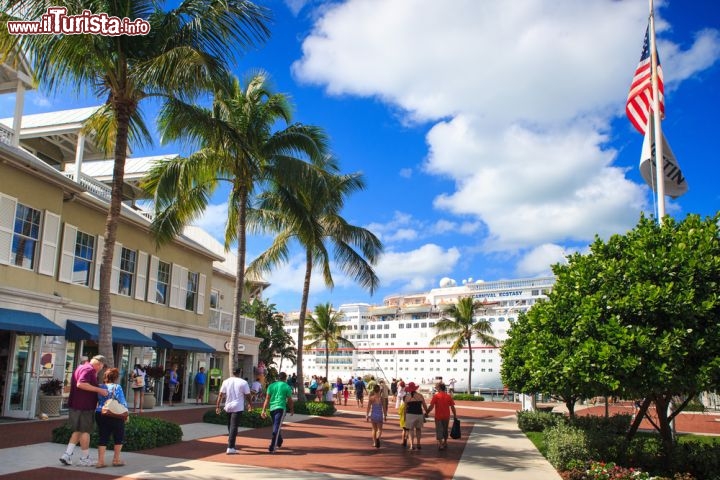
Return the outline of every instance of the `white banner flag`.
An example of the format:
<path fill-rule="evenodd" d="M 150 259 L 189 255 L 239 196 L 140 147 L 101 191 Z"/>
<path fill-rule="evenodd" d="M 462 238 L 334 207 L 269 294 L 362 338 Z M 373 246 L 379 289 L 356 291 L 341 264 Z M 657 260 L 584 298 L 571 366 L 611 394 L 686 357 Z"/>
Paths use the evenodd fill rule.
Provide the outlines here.
<path fill-rule="evenodd" d="M 688 189 L 688 185 L 676 159 L 663 133 L 662 135 L 663 147 L 663 164 L 664 184 L 665 194 L 673 198 L 676 198 L 686 193 Z M 655 168 L 655 141 L 651 143 L 650 139 L 653 135 L 654 130 L 652 118 L 651 118 L 645 134 L 640 162 L 640 171 L 641 175 L 647 184 L 655 191 L 657 190 L 655 187 L 657 180 Z"/>

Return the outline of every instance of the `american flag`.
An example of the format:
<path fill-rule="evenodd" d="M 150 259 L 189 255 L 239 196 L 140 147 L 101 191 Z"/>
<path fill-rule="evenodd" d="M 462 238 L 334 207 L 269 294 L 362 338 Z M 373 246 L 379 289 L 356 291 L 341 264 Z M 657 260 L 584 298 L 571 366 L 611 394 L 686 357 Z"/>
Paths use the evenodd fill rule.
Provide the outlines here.
<path fill-rule="evenodd" d="M 649 47 L 649 26 L 646 32 L 641 57 L 633 78 L 626 104 L 626 113 L 630 121 L 633 125 L 641 134 L 645 134 L 648 124 L 649 117 L 651 114 L 653 98 L 652 92 L 651 69 L 651 59 Z M 657 57 L 658 89 L 659 94 L 660 114 L 664 116 L 665 107 L 664 104 L 664 91 L 662 70 L 660 66 L 659 54 Z"/>

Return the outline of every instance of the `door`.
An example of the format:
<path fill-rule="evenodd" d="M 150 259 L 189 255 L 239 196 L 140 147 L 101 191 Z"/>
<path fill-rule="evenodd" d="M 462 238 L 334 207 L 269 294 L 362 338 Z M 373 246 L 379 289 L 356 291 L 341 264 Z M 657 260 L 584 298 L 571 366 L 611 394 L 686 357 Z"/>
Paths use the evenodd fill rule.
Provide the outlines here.
<path fill-rule="evenodd" d="M 37 382 L 33 375 L 37 359 L 35 358 L 37 336 L 18 333 L 14 335 L 14 341 L 11 341 L 11 347 L 10 370 L 7 394 L 7 407 L 5 411 L 7 416 L 18 418 L 30 418 L 35 405 L 36 384 Z"/>

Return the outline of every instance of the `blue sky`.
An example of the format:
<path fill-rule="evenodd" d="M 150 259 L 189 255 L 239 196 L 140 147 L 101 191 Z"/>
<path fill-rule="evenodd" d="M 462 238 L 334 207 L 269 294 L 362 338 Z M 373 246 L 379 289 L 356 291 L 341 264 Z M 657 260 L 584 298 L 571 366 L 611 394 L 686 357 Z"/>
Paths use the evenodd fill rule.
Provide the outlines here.
<path fill-rule="evenodd" d="M 327 291 L 316 273 L 309 304 L 363 302 L 379 305 L 387 294 L 427 291 L 446 276 L 460 283 L 467 279 L 490 281 L 547 274 L 568 253 L 585 249 L 596 234 L 603 238 L 632 229 L 642 212 L 655 212 L 654 201 L 637 168 L 643 139 L 625 118 L 624 107 L 630 82 L 639 58 L 648 15 L 648 0 L 449 0 L 357 0 L 335 1 L 271 0 L 263 3 L 273 10 L 272 38 L 266 45 L 237 60 L 239 77 L 258 67 L 270 72 L 277 91 L 289 93 L 296 107 L 296 121 L 325 127 L 344 172 L 363 172 L 368 188 L 350 199 L 343 214 L 350 222 L 370 229 L 384 241 L 385 253 L 376 268 L 382 285 L 372 297 L 339 272 L 334 273 L 336 288 Z M 720 101 L 720 3 L 713 0 L 680 1 L 655 1 L 658 45 L 666 84 L 666 118 L 662 126 L 689 184 L 689 193 L 666 204 L 667 212 L 679 219 L 694 212 L 706 216 L 720 211 L 720 161 L 715 147 Z M 304 266 L 301 250 L 266 279 L 273 284 L 264 295 L 283 312 L 299 309 Z M 42 91 L 30 94 L 24 112 L 31 113 L 98 104 L 96 99 L 71 94 L 50 96 Z M 221 191 L 199 224 L 219 236 L 224 226 L 225 199 Z M 248 255 L 251 259 L 270 243 L 270 238 L 252 237 Z M 134 155 L 178 152 L 177 147 L 156 145 Z M 151 125 L 155 106 L 142 106 Z"/>

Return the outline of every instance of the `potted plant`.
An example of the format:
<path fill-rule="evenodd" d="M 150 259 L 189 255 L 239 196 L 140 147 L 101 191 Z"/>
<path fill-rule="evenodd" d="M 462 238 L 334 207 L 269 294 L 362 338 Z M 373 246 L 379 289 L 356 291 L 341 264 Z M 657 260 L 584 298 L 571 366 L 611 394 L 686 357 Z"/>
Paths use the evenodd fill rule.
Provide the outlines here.
<path fill-rule="evenodd" d="M 46 414 L 47 416 L 54 417 L 60 416 L 60 411 L 62 406 L 63 396 L 62 398 L 63 381 L 56 378 L 51 378 L 40 384 L 39 388 L 40 394 L 38 398 L 37 411 L 38 414 Z"/>
<path fill-rule="evenodd" d="M 157 381 L 163 378 L 166 373 L 163 367 L 146 365 L 144 369 L 146 376 L 145 394 L 143 397 L 143 409 L 150 409 L 154 407 L 156 403 L 156 389 Z"/>

